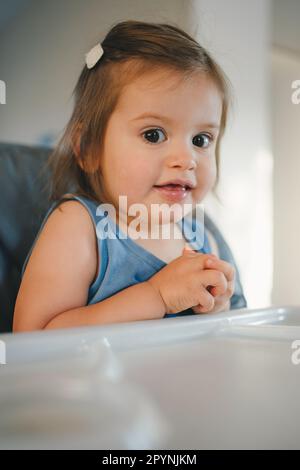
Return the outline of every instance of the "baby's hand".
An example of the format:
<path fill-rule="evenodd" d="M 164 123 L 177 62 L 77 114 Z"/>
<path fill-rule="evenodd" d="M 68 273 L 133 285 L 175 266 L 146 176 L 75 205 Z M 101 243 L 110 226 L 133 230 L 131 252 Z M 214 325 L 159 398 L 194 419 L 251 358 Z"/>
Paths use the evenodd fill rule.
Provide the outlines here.
<path fill-rule="evenodd" d="M 223 273 L 226 279 L 226 286 L 212 287 L 208 287 L 207 289 L 214 298 L 214 307 L 208 310 L 199 305 L 192 308 L 195 313 L 207 313 L 205 312 L 214 313 L 224 311 L 230 309 L 230 299 L 234 292 L 235 278 L 235 270 L 233 266 L 227 262 L 220 259 L 216 256 L 211 253 L 209 258 L 205 259 L 204 264 L 204 269 L 215 270 L 219 271 Z M 182 251 L 186 254 L 189 250 L 194 251 L 187 247 Z"/>
<path fill-rule="evenodd" d="M 205 262 L 209 259 L 214 259 L 213 255 L 200 253 L 191 250 L 183 252 L 181 256 L 172 261 L 166 266 L 153 275 L 148 281 L 156 290 L 164 304 L 166 313 L 176 313 L 193 307 L 202 306 L 204 312 L 212 311 L 215 307 L 215 300 L 214 296 L 219 296 L 224 295 L 228 287 L 227 279 L 222 271 L 223 265 L 219 269 L 206 269 Z M 213 294 L 208 290 L 213 289 Z"/>

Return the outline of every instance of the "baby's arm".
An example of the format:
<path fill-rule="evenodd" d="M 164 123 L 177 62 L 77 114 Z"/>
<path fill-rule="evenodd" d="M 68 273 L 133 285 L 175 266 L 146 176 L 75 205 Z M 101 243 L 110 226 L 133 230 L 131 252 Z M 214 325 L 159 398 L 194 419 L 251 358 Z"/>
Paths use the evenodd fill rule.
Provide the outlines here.
<path fill-rule="evenodd" d="M 22 279 L 15 306 L 13 331 L 27 331 L 43 329 L 72 327 L 110 323 L 162 318 L 165 313 L 165 308 L 161 298 L 149 282 L 145 282 L 134 285 L 98 303 L 86 306 L 89 287 L 92 283 L 96 273 L 97 267 L 96 236 L 90 216 L 84 207 L 78 201 L 68 201 L 61 204 L 49 217 L 40 234 L 32 252 Z"/>
<path fill-rule="evenodd" d="M 106 324 L 155 319 L 162 318 L 165 314 L 165 308 L 161 299 L 149 282 L 142 282 L 127 288 L 98 303 L 73 309 L 56 315 L 43 329 L 67 328 L 68 327 Z"/>

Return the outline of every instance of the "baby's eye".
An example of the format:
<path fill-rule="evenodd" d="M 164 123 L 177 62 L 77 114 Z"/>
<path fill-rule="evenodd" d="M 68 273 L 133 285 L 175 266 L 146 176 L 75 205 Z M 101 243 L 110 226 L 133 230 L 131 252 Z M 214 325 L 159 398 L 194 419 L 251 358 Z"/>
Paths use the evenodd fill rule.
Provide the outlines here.
<path fill-rule="evenodd" d="M 159 143 L 159 133 L 163 134 L 164 136 L 164 132 L 159 128 L 154 128 L 146 131 L 142 134 L 145 138 L 148 141 L 145 143 L 154 144 Z M 199 134 L 193 138 L 193 144 L 201 148 L 205 148 L 208 147 L 213 139 L 210 135 L 204 133 L 200 133 L 202 134 Z"/>
<path fill-rule="evenodd" d="M 194 137 L 193 142 L 196 146 L 198 146 L 202 148 L 204 148 L 208 147 L 212 140 L 212 138 L 210 135 L 202 133 L 203 134 L 198 134 L 198 135 Z"/>
<path fill-rule="evenodd" d="M 144 138 L 148 141 L 145 143 L 151 143 L 149 144 L 157 143 L 159 139 L 159 132 L 160 132 L 164 135 L 163 131 L 161 129 L 157 128 L 153 129 L 150 129 L 141 134 L 146 137 Z"/>

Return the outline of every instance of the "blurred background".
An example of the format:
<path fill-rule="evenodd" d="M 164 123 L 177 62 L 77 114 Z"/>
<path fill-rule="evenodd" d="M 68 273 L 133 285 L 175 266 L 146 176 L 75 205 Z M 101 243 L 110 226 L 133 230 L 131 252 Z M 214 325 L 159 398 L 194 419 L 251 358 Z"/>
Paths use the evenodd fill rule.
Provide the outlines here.
<path fill-rule="evenodd" d="M 102 40 L 113 23 L 129 19 L 145 21 L 170 22 L 183 28 L 208 49 L 222 66 L 232 82 L 234 93 L 234 105 L 222 147 L 221 179 L 218 191 L 220 202 L 210 194 L 205 201 L 205 208 L 223 232 L 236 257 L 249 306 L 253 308 L 271 305 L 300 305 L 298 242 L 300 235 L 300 222 L 297 215 L 300 198 L 300 165 L 299 156 L 300 106 L 292 102 L 292 82 L 300 78 L 300 0 L 153 0 L 149 2 L 144 0 L 0 0 L 0 78 L 6 85 L 6 104 L 0 104 L 0 141 L 35 145 L 54 146 L 69 118 L 72 107 L 72 92 L 84 62 L 84 54 L 97 42 Z"/>

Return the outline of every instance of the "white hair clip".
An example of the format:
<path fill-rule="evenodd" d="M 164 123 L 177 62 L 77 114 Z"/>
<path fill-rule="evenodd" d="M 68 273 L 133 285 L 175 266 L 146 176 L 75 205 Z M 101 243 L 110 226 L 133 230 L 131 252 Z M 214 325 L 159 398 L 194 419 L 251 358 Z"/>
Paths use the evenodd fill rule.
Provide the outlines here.
<path fill-rule="evenodd" d="M 89 52 L 85 54 L 85 61 L 88 69 L 90 69 L 94 67 L 94 66 L 99 60 L 102 56 L 104 52 L 104 51 L 100 43 L 99 43 L 93 47 Z"/>

